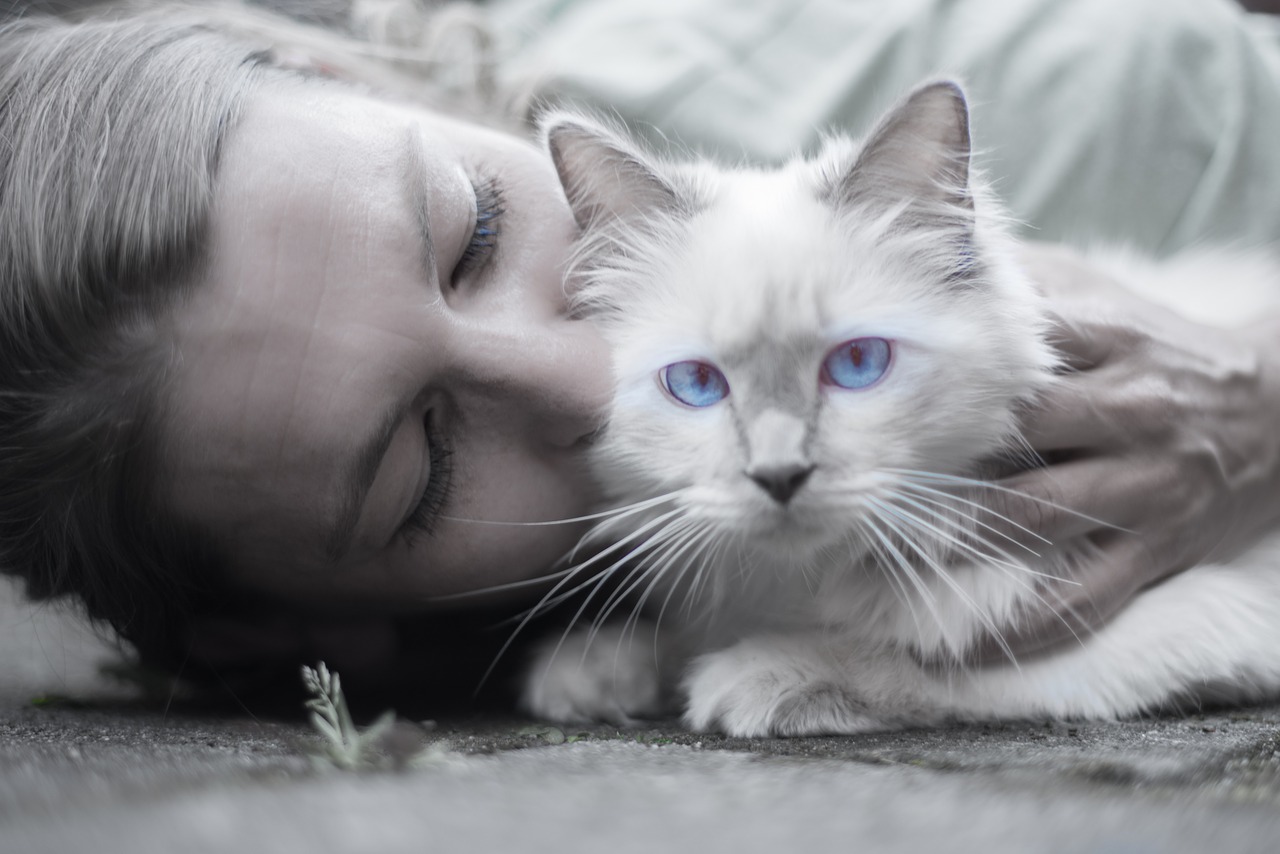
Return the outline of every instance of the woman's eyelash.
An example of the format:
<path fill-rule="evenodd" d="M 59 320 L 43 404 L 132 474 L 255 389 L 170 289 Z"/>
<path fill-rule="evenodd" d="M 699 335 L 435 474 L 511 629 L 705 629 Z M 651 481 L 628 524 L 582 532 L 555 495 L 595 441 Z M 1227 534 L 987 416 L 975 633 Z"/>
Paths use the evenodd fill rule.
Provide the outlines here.
<path fill-rule="evenodd" d="M 471 236 L 461 256 L 452 276 L 454 282 L 478 270 L 491 256 L 500 237 L 502 216 L 505 210 L 501 190 L 492 176 L 473 182 L 476 204 L 476 217 Z"/>
<path fill-rule="evenodd" d="M 436 523 L 447 505 L 450 496 L 452 477 L 451 450 L 435 428 L 430 411 L 424 418 L 425 440 L 428 446 L 429 474 L 428 482 L 402 526 L 402 535 L 411 546 L 420 536 L 433 536 Z"/>

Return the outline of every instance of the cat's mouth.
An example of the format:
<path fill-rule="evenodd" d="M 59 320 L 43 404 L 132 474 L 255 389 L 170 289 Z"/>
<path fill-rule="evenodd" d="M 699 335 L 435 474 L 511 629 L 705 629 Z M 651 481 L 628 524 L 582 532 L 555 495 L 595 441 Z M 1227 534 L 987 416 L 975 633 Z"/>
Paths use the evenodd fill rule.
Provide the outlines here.
<path fill-rule="evenodd" d="M 811 511 L 801 506 L 774 506 L 755 516 L 743 529 L 747 537 L 761 547 L 785 551 L 789 555 L 816 550 L 825 546 L 832 537 L 831 527 Z"/>

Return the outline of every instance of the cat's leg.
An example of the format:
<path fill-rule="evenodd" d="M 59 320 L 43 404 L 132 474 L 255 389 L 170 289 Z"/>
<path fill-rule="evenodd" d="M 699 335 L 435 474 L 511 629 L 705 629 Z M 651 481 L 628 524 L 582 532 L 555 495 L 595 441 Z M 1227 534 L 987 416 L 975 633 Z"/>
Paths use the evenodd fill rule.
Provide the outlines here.
<path fill-rule="evenodd" d="M 682 682 L 688 699 L 684 722 L 697 731 L 718 731 L 741 737 L 849 734 L 934 724 L 944 720 L 940 706 L 926 700 L 930 685 L 914 658 L 887 648 L 872 649 L 859 646 L 849 638 L 820 631 L 752 636 L 728 648 L 697 657 Z"/>
<path fill-rule="evenodd" d="M 1241 703 L 1280 696 L 1280 537 L 1275 535 L 1229 565 L 1204 566 L 1189 570 L 1145 592 L 1095 634 L 1056 653 L 1019 662 L 1017 666 L 989 667 L 951 674 L 937 697 L 960 719 L 983 719 L 1037 716 L 1107 719 L 1204 702 Z"/>
<path fill-rule="evenodd" d="M 569 723 L 607 722 L 622 726 L 632 726 L 640 719 L 660 717 L 671 711 L 672 699 L 670 686 L 682 664 L 674 639 L 660 635 L 651 621 L 639 620 L 625 624 L 609 624 L 593 633 L 586 627 L 574 629 L 564 636 L 556 635 L 539 642 L 524 673 L 519 706 L 534 717 Z"/>

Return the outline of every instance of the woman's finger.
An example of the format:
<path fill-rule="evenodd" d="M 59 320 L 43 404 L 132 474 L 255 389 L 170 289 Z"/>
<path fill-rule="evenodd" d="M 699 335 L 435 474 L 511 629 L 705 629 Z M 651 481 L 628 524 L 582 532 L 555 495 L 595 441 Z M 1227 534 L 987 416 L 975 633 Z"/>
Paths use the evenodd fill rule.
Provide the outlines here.
<path fill-rule="evenodd" d="M 1063 543 L 1080 536 L 1099 531 L 1123 531 L 1151 515 L 1151 502 L 1134 502 L 1135 494 L 1157 500 L 1167 489 L 1168 469 L 1143 457 L 1123 457 L 1100 456 L 1081 459 L 1023 472 L 997 481 L 980 495 L 979 500 L 990 509 L 990 514 L 979 514 L 978 518 L 991 526 L 992 533 L 1032 547 L 1038 542 Z"/>
<path fill-rule="evenodd" d="M 1067 304 L 1056 303 L 1050 307 L 1051 327 L 1047 335 L 1047 341 L 1061 357 L 1066 367 L 1074 371 L 1089 371 L 1109 361 L 1122 340 L 1114 326 L 1093 322 L 1082 317 L 1072 317 Z"/>
<path fill-rule="evenodd" d="M 1033 408 L 1026 413 L 1020 425 L 1021 435 L 1034 450 L 1043 452 L 1114 447 L 1117 439 L 1114 419 L 1107 416 L 1113 378 L 1105 371 L 1067 374 L 1057 379 L 1042 395 Z"/>

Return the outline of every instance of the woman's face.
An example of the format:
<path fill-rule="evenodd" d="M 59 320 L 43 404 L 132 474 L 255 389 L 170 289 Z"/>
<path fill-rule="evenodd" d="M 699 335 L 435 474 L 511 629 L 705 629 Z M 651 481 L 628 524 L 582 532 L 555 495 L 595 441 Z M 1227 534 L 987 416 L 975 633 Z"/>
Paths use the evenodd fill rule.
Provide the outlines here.
<path fill-rule="evenodd" d="M 223 155 L 212 228 L 212 265 L 175 317 L 174 333 L 180 357 L 171 404 L 172 493 L 180 514 L 207 527 L 231 553 L 233 580 L 245 587 L 325 609 L 391 611 L 421 609 L 428 597 L 494 586 L 544 573 L 582 534 L 582 526 L 500 526 L 460 520 L 515 522 L 566 519 L 588 511 L 594 496 L 580 465 L 585 444 L 597 427 L 609 390 L 609 355 L 593 326 L 567 317 L 561 270 L 575 227 L 549 160 L 523 140 L 334 88 L 314 86 L 260 95 L 232 134 Z"/>

